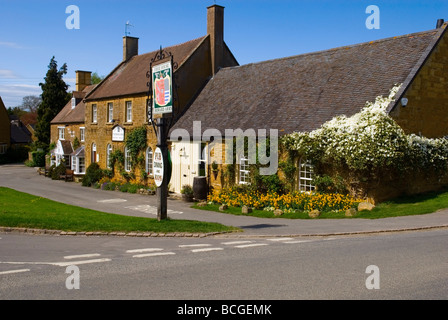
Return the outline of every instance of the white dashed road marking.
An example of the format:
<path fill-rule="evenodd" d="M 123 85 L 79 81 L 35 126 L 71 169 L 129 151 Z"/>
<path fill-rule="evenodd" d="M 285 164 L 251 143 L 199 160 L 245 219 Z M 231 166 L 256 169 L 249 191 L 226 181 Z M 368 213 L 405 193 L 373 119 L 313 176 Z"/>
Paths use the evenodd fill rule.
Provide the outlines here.
<path fill-rule="evenodd" d="M 315 240 L 293 240 L 289 241 L 284 241 L 283 243 L 289 244 L 304 243 L 308 242 L 312 242 Z"/>
<path fill-rule="evenodd" d="M 268 239 L 266 240 L 273 241 L 284 241 L 293 240 L 293 238 L 288 238 L 286 237 L 282 238 L 284 237 L 280 237 L 278 238 L 274 238 Z"/>
<path fill-rule="evenodd" d="M 238 245 L 250 243 L 253 243 L 253 241 L 233 241 L 229 242 L 222 242 L 222 244 L 227 245 Z"/>
<path fill-rule="evenodd" d="M 120 203 L 128 201 L 125 199 L 121 199 L 117 198 L 115 199 L 111 199 L 99 200 L 96 202 L 105 203 Z"/>
<path fill-rule="evenodd" d="M 134 258 L 154 257 L 155 256 L 174 255 L 176 254 L 173 252 L 152 252 L 154 253 L 149 253 L 143 254 L 133 255 Z"/>
<path fill-rule="evenodd" d="M 7 264 L 11 264 L 28 265 L 28 264 L 33 265 L 47 265 L 60 266 L 62 267 L 72 265 L 88 264 L 93 263 L 98 263 L 111 261 L 111 259 L 103 258 L 105 259 L 80 260 L 82 261 L 59 262 L 0 262 L 1 263 Z"/>
<path fill-rule="evenodd" d="M 197 249 L 193 249 L 190 251 L 194 253 L 201 252 L 216 251 L 221 250 L 225 250 L 222 248 L 216 247 L 214 248 L 205 248 Z"/>
<path fill-rule="evenodd" d="M 239 248 L 245 248 L 252 247 L 261 246 L 265 246 L 269 244 L 266 243 L 251 243 L 253 244 L 238 245 L 234 247 Z"/>
<path fill-rule="evenodd" d="M 125 252 L 130 253 L 136 253 L 151 252 L 158 251 L 162 251 L 165 249 L 159 248 L 145 248 L 143 249 L 138 249 L 128 250 Z"/>
<path fill-rule="evenodd" d="M 197 247 L 204 247 L 211 246 L 211 244 L 190 244 L 188 245 L 179 245 L 180 248 Z"/>
<path fill-rule="evenodd" d="M 29 269 L 17 269 L 19 270 L 14 270 L 4 271 L 0 272 L 0 275 L 9 274 L 16 273 L 27 272 L 31 270 Z"/>
<path fill-rule="evenodd" d="M 76 255 L 64 256 L 64 259 L 72 259 L 85 258 L 96 257 L 101 255 L 97 253 L 92 253 L 94 254 L 88 254 Z"/>

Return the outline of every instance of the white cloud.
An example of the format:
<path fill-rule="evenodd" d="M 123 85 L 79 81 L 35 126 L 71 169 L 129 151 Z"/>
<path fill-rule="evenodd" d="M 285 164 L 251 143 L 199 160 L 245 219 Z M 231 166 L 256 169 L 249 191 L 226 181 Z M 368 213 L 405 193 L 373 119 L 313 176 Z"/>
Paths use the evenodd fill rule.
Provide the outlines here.
<path fill-rule="evenodd" d="M 15 79 L 19 77 L 11 70 L 4 69 L 0 69 L 0 78 L 5 79 Z"/>
<path fill-rule="evenodd" d="M 24 49 L 24 47 L 14 42 L 0 42 L 0 46 L 3 47 L 11 48 L 16 49 Z"/>
<path fill-rule="evenodd" d="M 2 84 L 0 81 L 0 94 L 3 101 L 6 107 L 14 107 L 22 104 L 23 96 L 34 95 L 39 96 L 42 92 L 40 86 L 36 85 L 22 84 L 23 83 Z"/>

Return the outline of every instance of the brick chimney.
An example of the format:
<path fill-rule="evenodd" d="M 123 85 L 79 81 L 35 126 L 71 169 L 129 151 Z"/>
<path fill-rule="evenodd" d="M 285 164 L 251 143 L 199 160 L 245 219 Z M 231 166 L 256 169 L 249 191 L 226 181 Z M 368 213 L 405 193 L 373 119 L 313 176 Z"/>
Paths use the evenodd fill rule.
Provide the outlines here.
<path fill-rule="evenodd" d="M 123 39 L 123 61 L 127 61 L 128 60 L 132 57 L 136 55 L 138 55 L 138 42 L 139 38 L 134 37 L 124 36 Z"/>
<path fill-rule="evenodd" d="M 76 87 L 75 91 L 82 91 L 86 86 L 91 85 L 91 73 L 93 72 L 87 71 L 83 71 L 77 70 L 76 72 L 75 70 L 76 76 Z"/>
<path fill-rule="evenodd" d="M 210 35 L 211 52 L 212 66 L 213 75 L 217 73 L 219 69 L 223 64 L 224 40 L 224 7 L 217 5 L 213 5 L 208 7 L 207 8 L 207 34 Z"/>

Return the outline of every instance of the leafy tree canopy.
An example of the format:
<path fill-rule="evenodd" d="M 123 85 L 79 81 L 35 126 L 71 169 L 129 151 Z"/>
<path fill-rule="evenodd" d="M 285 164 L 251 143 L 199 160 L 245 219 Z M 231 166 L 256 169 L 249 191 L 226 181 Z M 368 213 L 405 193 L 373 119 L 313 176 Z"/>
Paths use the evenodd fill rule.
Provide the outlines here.
<path fill-rule="evenodd" d="M 41 97 L 42 101 L 37 110 L 38 116 L 35 133 L 40 147 L 47 147 L 50 142 L 50 123 L 52 120 L 61 110 L 70 99 L 71 97 L 69 93 L 67 93 L 68 85 L 64 82 L 63 77 L 67 72 L 67 65 L 64 63 L 62 67 L 58 69 L 57 63 L 54 56 L 53 56 L 48 67 L 48 70 L 44 79 L 46 81 L 40 84 L 42 91 Z"/>

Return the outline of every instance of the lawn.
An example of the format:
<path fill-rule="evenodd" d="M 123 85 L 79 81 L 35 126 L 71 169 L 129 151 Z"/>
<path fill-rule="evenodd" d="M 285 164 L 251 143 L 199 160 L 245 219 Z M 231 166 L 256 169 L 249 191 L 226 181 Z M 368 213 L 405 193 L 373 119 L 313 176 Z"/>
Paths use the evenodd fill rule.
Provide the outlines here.
<path fill-rule="evenodd" d="M 373 219 L 426 214 L 435 212 L 441 209 L 448 208 L 448 190 L 441 192 L 432 192 L 414 196 L 403 197 L 377 204 L 377 206 L 371 211 L 362 211 L 353 217 L 345 217 L 345 211 L 335 212 L 321 212 L 319 219 L 351 219 L 356 218 Z M 265 218 L 307 219 L 311 219 L 306 211 L 297 211 L 293 213 L 285 213 L 279 216 L 275 216 L 272 211 L 254 210 L 250 213 L 246 215 Z M 220 204 L 212 204 L 202 207 L 195 204 L 192 208 L 220 212 L 219 208 Z M 230 207 L 223 212 L 236 215 L 243 215 L 240 207 Z"/>
<path fill-rule="evenodd" d="M 225 232 L 240 230 L 234 227 L 225 226 L 217 223 L 183 220 L 173 220 L 171 219 L 159 221 L 154 218 L 150 218 L 126 216 L 96 211 L 53 201 L 45 198 L 39 197 L 0 186 L 0 226 L 8 227 L 32 228 L 82 232 L 144 232 L 167 233 L 177 232 L 192 233 Z"/>

